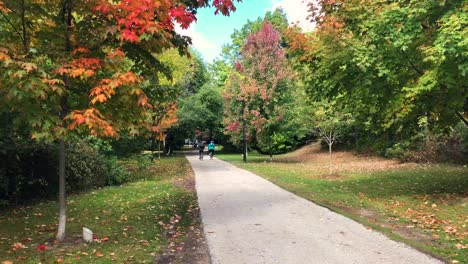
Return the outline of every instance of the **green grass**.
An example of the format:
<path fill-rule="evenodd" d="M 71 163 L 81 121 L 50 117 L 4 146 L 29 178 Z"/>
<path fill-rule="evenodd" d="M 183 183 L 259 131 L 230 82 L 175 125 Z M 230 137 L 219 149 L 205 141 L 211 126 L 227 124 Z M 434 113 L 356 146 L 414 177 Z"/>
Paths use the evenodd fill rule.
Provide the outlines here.
<path fill-rule="evenodd" d="M 15 263 L 53 263 L 59 259 L 66 263 L 152 263 L 154 259 L 153 255 L 161 252 L 169 242 L 165 229 L 161 224 L 168 224 L 175 215 L 181 216 L 177 231 L 182 234 L 193 222 L 191 211 L 196 205 L 196 195 L 190 191 L 176 186 L 171 182 L 176 179 L 191 177 L 189 162 L 182 156 L 161 159 L 154 165 L 139 169 L 135 160 L 126 161 L 126 165 L 134 165 L 133 172 L 137 178 L 142 180 L 121 186 L 108 187 L 101 189 L 68 197 L 68 204 L 67 241 L 58 245 L 53 242 L 56 229 L 58 207 L 56 202 L 46 202 L 32 206 L 19 208 L 0 213 L 0 261 L 11 261 Z M 108 240 L 98 243 L 87 244 L 78 241 L 81 234 L 82 227 L 88 227 L 96 233 L 99 239 Z M 19 242 L 28 248 L 14 250 L 13 244 Z M 46 243 L 47 249 L 39 252 L 36 246 Z"/>
<path fill-rule="evenodd" d="M 330 178 L 322 177 L 327 172 L 322 168 L 314 168 L 312 164 L 319 161 L 313 157 L 308 162 L 296 162 L 287 155 L 276 157 L 272 163 L 268 162 L 268 157 L 254 153 L 248 156 L 248 164 L 243 164 L 239 154 L 218 154 L 217 157 L 253 172 L 290 191 L 383 232 L 393 239 L 405 242 L 417 248 L 449 261 L 456 260 L 462 263 L 468 263 L 468 249 L 459 249 L 460 246 L 468 246 L 468 206 L 468 168 L 462 166 L 440 165 L 414 165 L 409 167 L 393 168 L 381 170 L 345 170 L 340 173 L 340 177 Z"/>

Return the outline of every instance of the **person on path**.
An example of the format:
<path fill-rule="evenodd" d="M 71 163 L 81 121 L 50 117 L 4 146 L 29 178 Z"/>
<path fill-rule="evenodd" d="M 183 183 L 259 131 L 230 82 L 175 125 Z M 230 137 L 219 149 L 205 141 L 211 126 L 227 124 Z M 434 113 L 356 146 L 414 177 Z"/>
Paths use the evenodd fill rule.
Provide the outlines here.
<path fill-rule="evenodd" d="M 202 160 L 203 160 L 204 151 L 205 147 L 205 143 L 203 140 L 202 142 L 198 144 L 199 154 L 199 159 Z"/>
<path fill-rule="evenodd" d="M 210 157 L 210 159 L 213 159 L 215 147 L 214 141 L 211 141 L 209 145 L 208 144 L 208 149 Z"/>

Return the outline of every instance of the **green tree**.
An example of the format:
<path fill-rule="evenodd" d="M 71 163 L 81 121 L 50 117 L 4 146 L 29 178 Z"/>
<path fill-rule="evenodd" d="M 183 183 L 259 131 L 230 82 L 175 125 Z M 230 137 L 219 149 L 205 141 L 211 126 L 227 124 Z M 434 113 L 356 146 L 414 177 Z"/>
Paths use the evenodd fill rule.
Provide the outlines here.
<path fill-rule="evenodd" d="M 59 141 L 59 203 L 60 207 L 57 240 L 62 241 L 65 236 L 66 212 L 65 187 L 65 143 L 83 134 L 90 134 L 104 136 L 118 136 L 119 130 L 124 128 L 135 134 L 145 123 L 146 110 L 153 108 L 141 86 L 147 76 L 162 70 L 158 61 L 152 54 L 157 54 L 170 47 L 179 47 L 183 52 L 191 41 L 179 35 L 174 31 L 174 22 L 186 29 L 195 19 L 196 10 L 211 3 L 216 7 L 217 12 L 227 15 L 234 10 L 233 1 L 207 0 L 171 1 L 112 1 L 102 0 L 82 1 L 68 0 L 43 2 L 26 0 L 18 1 L 8 1 L 0 2 L 0 94 L 2 102 L 0 112 L 15 112 L 14 125 L 27 127 L 34 139 L 46 141 Z"/>
<path fill-rule="evenodd" d="M 283 127 L 284 117 L 287 111 L 286 105 L 292 101 L 292 90 L 289 82 L 292 78 L 290 68 L 284 52 L 280 46 L 281 36 L 268 22 L 264 22 L 262 28 L 256 33 L 249 35 L 247 41 L 242 49 L 241 60 L 236 63 L 236 67 L 241 76 L 231 75 L 234 79 L 230 83 L 236 83 L 235 77 L 240 80 L 239 85 L 228 86 L 225 95 L 227 103 L 226 120 L 228 128 L 227 132 L 235 134 L 246 133 L 245 129 L 249 130 L 249 134 L 257 142 L 259 147 L 269 153 L 271 159 L 274 149 L 275 137 L 277 144 L 283 144 L 285 136 L 279 136 Z M 242 114 L 242 126 L 237 126 L 239 114 Z M 267 145 L 266 149 L 262 148 Z"/>
<path fill-rule="evenodd" d="M 290 54 L 295 56 L 300 62 L 296 66 L 302 73 L 310 98 L 317 101 L 331 99 L 354 115 L 356 122 L 356 135 L 366 136 L 375 146 L 375 139 L 381 141 L 384 148 L 403 138 L 409 138 L 422 128 L 418 125 L 422 119 L 428 119 L 427 127 L 430 131 L 443 132 L 451 129 L 466 112 L 465 106 L 468 91 L 465 84 L 467 80 L 466 74 L 467 66 L 465 58 L 468 45 L 466 41 L 467 5 L 464 1 L 433 1 L 429 0 L 417 1 L 382 2 L 370 1 L 324 1 L 311 5 L 314 19 L 317 24 L 317 30 L 310 34 L 297 33 L 297 30 L 290 30 L 292 37 L 289 42 Z"/>

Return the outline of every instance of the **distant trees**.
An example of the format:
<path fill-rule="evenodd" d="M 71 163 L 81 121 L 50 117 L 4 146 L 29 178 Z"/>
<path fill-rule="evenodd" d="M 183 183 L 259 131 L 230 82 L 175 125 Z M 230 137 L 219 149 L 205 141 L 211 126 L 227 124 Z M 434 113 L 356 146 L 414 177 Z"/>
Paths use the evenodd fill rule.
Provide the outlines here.
<path fill-rule="evenodd" d="M 346 137 L 353 136 L 360 139 L 360 143 L 383 152 L 399 142 L 407 140 L 414 146 L 416 142 L 412 138 L 421 131 L 430 131 L 430 133 L 448 133 L 461 120 L 466 123 L 468 90 L 466 86 L 468 66 L 465 59 L 468 46 L 466 40 L 466 1 L 407 1 L 393 2 L 361 1 L 335 1 L 322 0 L 310 4 L 313 20 L 317 25 L 315 32 L 304 34 L 293 28 L 288 31 L 288 52 L 297 61 L 296 68 L 305 84 L 307 94 L 313 101 L 330 100 L 335 101 L 337 106 L 352 113 L 355 119 L 352 133 L 348 133 Z"/>

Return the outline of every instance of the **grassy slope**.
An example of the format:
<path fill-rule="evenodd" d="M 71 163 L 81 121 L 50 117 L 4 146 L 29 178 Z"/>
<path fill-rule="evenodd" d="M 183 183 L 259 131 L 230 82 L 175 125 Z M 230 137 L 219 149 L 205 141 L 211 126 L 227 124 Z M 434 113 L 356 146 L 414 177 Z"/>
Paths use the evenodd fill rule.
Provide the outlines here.
<path fill-rule="evenodd" d="M 218 157 L 265 177 L 276 184 L 301 196 L 345 215 L 385 233 L 391 238 L 402 241 L 432 254 L 450 261 L 455 260 L 461 263 L 468 263 L 468 249 L 462 247 L 468 247 L 468 206 L 468 168 L 460 166 L 401 164 L 391 161 L 375 158 L 357 157 L 348 153 L 337 153 L 336 160 L 339 176 L 335 177 L 324 176 L 327 170 L 327 155 L 316 150 L 309 150 L 275 157 L 273 164 L 267 161 L 269 157 L 256 154 L 252 154 L 248 157 L 249 163 L 243 165 L 239 154 L 220 154 Z"/>
<path fill-rule="evenodd" d="M 162 251 L 168 243 L 167 224 L 177 215 L 181 217 L 177 231 L 181 232 L 193 224 L 190 211 L 196 204 L 196 197 L 194 193 L 174 185 L 173 180 L 190 177 L 190 166 L 185 158 L 181 156 L 162 159 L 160 163 L 134 172 L 140 181 L 116 187 L 109 187 L 82 194 L 70 196 L 68 200 L 68 238 L 65 243 L 58 245 L 53 245 L 53 239 L 56 228 L 57 202 L 49 202 L 0 213 L 0 262 L 9 260 L 15 263 L 52 263 L 56 261 L 66 263 L 112 263 L 116 261 L 120 263 L 153 263 L 154 255 Z M 96 233 L 101 243 L 84 244 L 79 241 L 79 236 L 84 225 Z M 41 252 L 37 251 L 37 246 L 48 241 L 47 250 Z M 28 248 L 14 250 L 13 244 L 19 242 Z"/>

